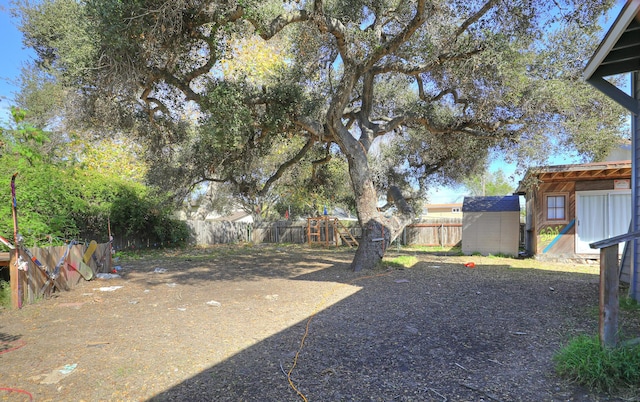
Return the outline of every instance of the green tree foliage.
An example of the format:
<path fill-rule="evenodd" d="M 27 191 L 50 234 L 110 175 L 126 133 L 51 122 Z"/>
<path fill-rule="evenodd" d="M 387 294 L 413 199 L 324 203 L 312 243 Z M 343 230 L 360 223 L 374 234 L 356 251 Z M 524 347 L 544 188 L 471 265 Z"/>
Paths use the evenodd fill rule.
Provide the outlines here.
<path fill-rule="evenodd" d="M 171 189 L 185 188 L 205 180 L 230 183 L 238 193 L 255 200 L 266 197 L 286 170 L 301 164 L 312 164 L 328 145 L 336 145 L 346 161 L 359 220 L 369 228 L 356 256 L 356 267 L 373 265 L 378 247 L 371 247 L 372 239 L 397 234 L 410 217 L 408 208 L 399 220 L 384 220 L 377 208 L 381 193 L 419 183 L 422 191 L 435 181 L 456 181 L 481 170 L 491 150 L 526 165 L 559 150 L 573 149 L 589 159 L 597 157 L 620 136 L 622 109 L 580 80 L 582 66 L 598 44 L 598 19 L 612 6 L 612 0 L 441 1 L 355 0 L 317 0 L 311 1 L 121 0 L 43 0 L 36 6 L 23 1 L 18 8 L 27 44 L 36 50 L 40 65 L 81 100 L 79 123 L 107 128 L 126 128 L 146 139 L 145 147 L 154 163 L 149 172 Z M 281 61 L 265 58 L 244 70 L 227 65 L 260 40 L 290 44 Z M 63 11 L 69 15 L 51 34 L 48 29 Z M 377 154 L 394 161 L 372 165 Z M 375 144 L 382 142 L 385 153 L 375 153 Z M 273 165 L 263 163 L 269 154 Z"/>
<path fill-rule="evenodd" d="M 106 241 L 108 220 L 110 219 L 112 231 L 116 236 L 147 240 L 151 243 L 182 244 L 188 239 L 188 231 L 184 225 L 170 218 L 170 209 L 165 206 L 166 202 L 141 183 L 132 182 L 125 174 L 121 176 L 117 166 L 111 171 L 92 169 L 70 160 L 55 160 L 43 153 L 43 144 L 47 143 L 50 133 L 35 127 L 25 122 L 26 112 L 13 108 L 14 126 L 0 129 L 0 140 L 3 144 L 0 159 L 0 177 L 5 177 L 4 191 L 0 191 L 0 234 L 8 238 L 13 238 L 12 201 L 9 178 L 16 172 L 16 194 L 19 230 L 27 246 L 80 238 L 93 238 Z"/>
<path fill-rule="evenodd" d="M 343 155 L 335 150 L 328 149 L 322 154 L 318 153 L 312 164 L 298 164 L 287 176 L 278 182 L 274 190 L 280 195 L 277 202 L 276 208 L 280 217 L 285 215 L 285 211 L 289 211 L 291 219 L 302 216 L 312 216 L 323 213 L 325 205 L 330 211 L 337 207 L 355 214 L 355 203 L 352 189 L 348 180 L 348 174 L 347 165 Z"/>
<path fill-rule="evenodd" d="M 493 172 L 486 170 L 481 174 L 475 175 L 463 181 L 463 184 L 471 196 L 499 196 L 512 194 L 515 189 L 512 183 L 510 183 L 505 175 L 504 171 L 500 170 Z"/>

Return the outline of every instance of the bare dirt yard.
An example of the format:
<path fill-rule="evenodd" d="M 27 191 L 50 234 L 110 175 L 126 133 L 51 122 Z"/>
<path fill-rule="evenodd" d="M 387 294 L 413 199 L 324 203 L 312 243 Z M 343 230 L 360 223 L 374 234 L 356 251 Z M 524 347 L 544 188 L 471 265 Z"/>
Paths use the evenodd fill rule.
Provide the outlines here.
<path fill-rule="evenodd" d="M 408 269 L 382 268 L 361 273 L 349 272 L 353 251 L 342 249 L 312 249 L 296 246 L 224 246 L 207 249 L 162 252 L 120 261 L 122 278 L 94 280 L 18 311 L 0 310 L 0 401 L 463 401 L 602 401 L 619 399 L 593 393 L 555 376 L 552 355 L 572 336 L 597 333 L 598 267 L 544 264 L 533 261 L 483 257 L 451 257 L 404 250 L 401 254 L 415 255 L 420 261 Z M 466 268 L 463 263 L 474 260 L 476 268 Z"/>

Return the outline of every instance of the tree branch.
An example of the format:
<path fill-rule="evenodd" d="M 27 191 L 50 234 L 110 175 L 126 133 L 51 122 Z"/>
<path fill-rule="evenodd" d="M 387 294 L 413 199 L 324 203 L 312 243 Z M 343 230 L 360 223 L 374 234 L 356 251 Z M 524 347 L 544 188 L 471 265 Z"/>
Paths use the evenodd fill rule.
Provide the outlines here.
<path fill-rule="evenodd" d="M 298 163 L 311 148 L 314 142 L 313 138 L 309 138 L 305 145 L 300 149 L 300 151 L 289 160 L 280 165 L 276 172 L 266 181 L 262 189 L 258 193 L 259 196 L 263 196 L 267 194 L 271 186 L 276 181 L 282 176 L 287 169 L 294 165 Z"/>
<path fill-rule="evenodd" d="M 490 0 L 479 10 L 475 14 L 471 15 L 468 19 L 464 21 L 456 31 L 454 35 L 454 41 L 465 31 L 474 23 L 476 22 L 490 10 L 493 6 L 497 4 L 498 0 Z"/>
<path fill-rule="evenodd" d="M 394 52 L 412 36 L 416 32 L 419 27 L 423 25 L 426 20 L 426 0 L 418 0 L 416 8 L 416 12 L 413 18 L 405 28 L 396 35 L 375 50 L 364 63 L 364 67 L 365 71 L 371 68 L 384 56 Z"/>
<path fill-rule="evenodd" d="M 306 131 L 311 135 L 311 137 L 319 141 L 326 141 L 332 137 L 324 128 L 320 122 L 304 117 L 302 117 L 295 120 L 294 123 L 297 127 Z"/>
<path fill-rule="evenodd" d="M 261 38 L 265 40 L 269 40 L 287 26 L 287 25 L 298 22 L 307 21 L 310 19 L 310 14 L 305 10 L 296 10 L 286 14 L 282 14 L 272 20 L 268 27 L 261 27 L 259 23 L 252 19 L 247 19 L 254 27 Z"/>
<path fill-rule="evenodd" d="M 349 53 L 346 42 L 346 29 L 340 20 L 334 18 L 326 17 L 324 15 L 320 15 L 316 18 L 318 29 L 323 33 L 330 33 L 335 39 L 337 48 L 344 63 L 353 63 L 353 59 Z"/>
<path fill-rule="evenodd" d="M 374 138 L 384 135 L 396 129 L 402 125 L 406 120 L 406 116 L 402 115 L 403 116 L 398 116 L 383 124 L 377 124 L 374 131 Z"/>
<path fill-rule="evenodd" d="M 408 64 L 404 62 L 396 60 L 373 67 L 370 71 L 374 74 L 384 74 L 392 72 L 395 72 L 411 76 L 416 76 L 419 74 L 425 73 L 431 70 L 435 67 L 440 66 L 447 62 L 466 60 L 480 53 L 484 50 L 484 47 L 480 46 L 472 50 L 461 53 L 442 53 L 432 62 L 421 64 Z"/>

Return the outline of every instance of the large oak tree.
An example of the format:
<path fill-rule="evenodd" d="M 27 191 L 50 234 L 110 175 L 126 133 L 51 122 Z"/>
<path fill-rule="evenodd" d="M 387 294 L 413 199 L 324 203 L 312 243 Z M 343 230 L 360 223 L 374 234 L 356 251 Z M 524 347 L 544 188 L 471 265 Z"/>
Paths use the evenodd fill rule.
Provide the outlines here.
<path fill-rule="evenodd" d="M 130 130 L 146 140 L 154 165 L 150 172 L 167 184 L 178 187 L 204 180 L 230 182 L 241 194 L 266 195 L 278 178 L 295 165 L 321 163 L 337 149 L 346 159 L 363 236 L 352 266 L 356 270 L 375 265 L 390 242 L 412 218 L 412 211 L 402 194 L 412 185 L 424 189 L 435 180 L 457 180 L 483 167 L 490 150 L 520 163 L 542 158 L 555 149 L 574 149 L 589 158 L 599 158 L 620 134 L 623 112 L 580 81 L 581 68 L 597 43 L 598 20 L 613 3 L 609 0 L 300 0 L 296 1 L 218 0 L 46 0 L 36 3 L 23 2 L 18 8 L 26 43 L 38 52 L 38 65 L 66 89 L 68 121 L 108 129 Z M 258 39 L 270 43 L 278 57 L 241 57 Z M 384 192 L 397 209 L 394 215 L 381 212 L 378 201 Z M 250 70 L 229 69 L 229 63 L 238 60 L 254 61 Z M 259 64 L 267 59 L 269 68 Z"/>

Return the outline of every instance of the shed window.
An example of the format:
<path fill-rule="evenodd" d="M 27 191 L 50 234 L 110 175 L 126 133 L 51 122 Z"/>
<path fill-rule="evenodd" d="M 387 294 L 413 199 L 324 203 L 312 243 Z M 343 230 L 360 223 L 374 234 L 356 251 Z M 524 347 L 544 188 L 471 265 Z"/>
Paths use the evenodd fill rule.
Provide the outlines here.
<path fill-rule="evenodd" d="M 547 196 L 547 220 L 565 220 L 565 195 L 555 195 L 553 196 Z"/>

